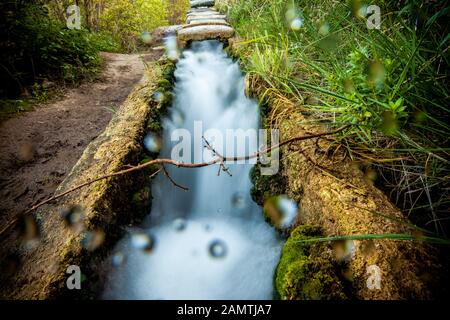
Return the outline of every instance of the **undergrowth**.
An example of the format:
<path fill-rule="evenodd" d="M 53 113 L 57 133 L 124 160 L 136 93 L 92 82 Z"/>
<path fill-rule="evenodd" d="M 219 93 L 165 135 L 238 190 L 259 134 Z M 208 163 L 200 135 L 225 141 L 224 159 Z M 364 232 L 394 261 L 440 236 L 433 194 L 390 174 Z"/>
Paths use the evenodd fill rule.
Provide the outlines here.
<path fill-rule="evenodd" d="M 381 29 L 369 29 L 367 25 L 368 14 L 364 5 L 358 1 L 248 0 L 233 0 L 221 9 L 227 11 L 240 39 L 237 47 L 247 73 L 263 82 L 267 95 L 287 97 L 292 103 L 289 112 L 302 112 L 309 116 L 307 125 L 312 123 L 338 127 L 348 123 L 352 126 L 338 137 L 337 144 L 345 148 L 347 155 L 378 176 L 371 175 L 377 186 L 382 187 L 405 213 L 422 226 L 444 236 L 449 230 L 449 139 L 450 134 L 449 115 L 449 27 L 446 21 L 450 8 L 445 1 L 376 1 L 381 10 Z"/>

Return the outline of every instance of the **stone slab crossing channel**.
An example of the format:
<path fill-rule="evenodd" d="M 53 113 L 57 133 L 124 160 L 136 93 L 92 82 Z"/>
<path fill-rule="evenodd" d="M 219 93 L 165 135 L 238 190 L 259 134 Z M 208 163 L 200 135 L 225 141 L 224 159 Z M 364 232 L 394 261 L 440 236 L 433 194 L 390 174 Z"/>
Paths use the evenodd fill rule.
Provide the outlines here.
<path fill-rule="evenodd" d="M 216 39 L 221 41 L 225 41 L 234 36 L 235 31 L 228 23 L 226 15 L 222 14 L 214 9 L 215 4 L 215 0 L 194 0 L 190 2 L 190 9 L 187 15 L 187 19 L 186 24 L 181 27 L 177 32 L 178 41 L 181 47 L 185 47 L 189 41 L 198 41 Z"/>

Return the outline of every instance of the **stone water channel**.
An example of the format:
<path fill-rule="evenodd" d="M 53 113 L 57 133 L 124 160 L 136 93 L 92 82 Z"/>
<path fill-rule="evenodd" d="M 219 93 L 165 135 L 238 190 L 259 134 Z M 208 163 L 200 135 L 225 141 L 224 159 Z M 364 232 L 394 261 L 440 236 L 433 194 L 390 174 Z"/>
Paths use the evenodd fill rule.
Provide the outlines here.
<path fill-rule="evenodd" d="M 165 175 L 160 175 L 152 182 L 152 194 L 154 198 L 151 212 L 139 229 L 131 230 L 115 249 L 115 254 L 112 259 L 115 266 L 109 277 L 103 299 L 270 299 L 274 298 L 273 275 L 280 256 L 283 241 L 279 233 L 264 220 L 262 209 L 253 202 L 250 196 L 250 171 L 254 164 L 226 164 L 232 176 L 224 172 L 218 177 L 218 166 L 194 169 L 167 167 L 170 177 L 179 184 L 189 188 L 188 192 L 176 187 Z M 191 1 L 192 9 L 187 16 L 187 24 L 177 32 L 179 41 L 191 45 L 183 53 L 177 64 L 175 75 L 174 101 L 167 118 L 163 120 L 163 139 L 160 157 L 173 159 L 172 150 L 178 142 L 173 142 L 174 132 L 181 130 L 192 134 L 192 155 L 203 155 L 203 161 L 210 161 L 213 156 L 210 151 L 205 149 L 198 134 L 199 125 L 207 140 L 217 144 L 220 136 L 225 137 L 226 130 L 258 130 L 260 122 L 258 104 L 246 97 L 244 91 L 244 77 L 237 63 L 227 56 L 220 41 L 233 36 L 234 30 L 226 23 L 226 17 L 209 7 L 215 1 Z M 258 150 L 244 147 L 233 146 L 235 154 L 252 154 Z M 147 141 L 151 148 L 155 144 L 151 135 Z M 188 162 L 200 162 L 193 156 Z"/>

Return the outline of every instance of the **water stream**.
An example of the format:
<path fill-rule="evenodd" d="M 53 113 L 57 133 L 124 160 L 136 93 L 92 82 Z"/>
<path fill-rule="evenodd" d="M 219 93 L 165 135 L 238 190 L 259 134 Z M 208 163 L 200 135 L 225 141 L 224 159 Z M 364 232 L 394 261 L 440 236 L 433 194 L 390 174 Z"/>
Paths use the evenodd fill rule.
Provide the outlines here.
<path fill-rule="evenodd" d="M 229 164 L 230 176 L 224 172 L 218 177 L 218 167 L 214 166 L 197 169 L 167 168 L 171 177 L 179 184 L 188 187 L 188 192 L 176 187 L 161 173 L 152 184 L 153 203 L 151 214 L 147 217 L 139 233 L 132 232 L 118 244 L 113 261 L 115 267 L 109 276 L 103 297 L 110 299 L 273 299 L 273 274 L 280 255 L 282 241 L 275 229 L 264 221 L 262 209 L 251 200 L 249 172 L 253 164 Z M 193 161 L 200 162 L 199 154 L 207 160 L 213 156 L 210 150 L 205 149 L 201 137 L 209 128 L 225 135 L 226 129 L 259 129 L 259 112 L 257 103 L 244 95 L 244 78 L 238 64 L 227 56 L 221 43 L 216 41 L 196 42 L 182 54 L 175 73 L 176 81 L 174 92 L 174 101 L 168 116 L 164 121 L 163 141 L 160 157 L 171 158 L 173 148 L 181 141 L 171 141 L 175 129 L 186 129 L 191 135 L 192 145 L 190 149 Z M 252 151 L 250 145 L 243 148 L 234 145 L 234 151 L 241 155 Z M 211 136 L 206 138 L 216 147 L 220 141 Z M 184 149 L 183 157 L 190 153 Z"/>

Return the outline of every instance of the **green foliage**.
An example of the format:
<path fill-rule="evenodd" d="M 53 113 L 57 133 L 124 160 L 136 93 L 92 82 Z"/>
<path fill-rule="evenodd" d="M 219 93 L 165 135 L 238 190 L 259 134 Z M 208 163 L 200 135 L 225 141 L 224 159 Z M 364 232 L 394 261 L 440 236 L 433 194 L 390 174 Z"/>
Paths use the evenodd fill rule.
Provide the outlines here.
<path fill-rule="evenodd" d="M 122 45 L 125 50 L 130 51 L 135 50 L 138 44 L 139 37 L 142 32 L 151 32 L 157 27 L 169 24 L 167 18 L 168 14 L 167 3 L 163 0 L 137 0 L 133 1 L 123 0 L 109 0 L 107 5 L 100 18 L 100 29 L 111 35 Z"/>
<path fill-rule="evenodd" d="M 140 36 L 143 31 L 150 31 L 159 26 L 167 24 L 168 2 L 164 0 L 111 0 L 107 1 L 89 0 L 77 3 L 81 6 L 82 30 L 69 30 L 66 26 L 66 7 L 76 2 L 68 0 L 49 1 L 45 0 L 12 0 L 0 2 L 0 35 L 2 40 L 0 44 L 0 78 L 2 85 L 0 89 L 0 98 L 16 98 L 22 95 L 28 96 L 37 94 L 39 102 L 45 98 L 39 86 L 47 79 L 72 84 L 93 76 L 99 71 L 100 61 L 98 51 L 119 52 L 136 50 L 140 42 Z M 179 13 L 183 12 L 180 1 L 175 1 L 171 5 L 176 7 Z"/>
<path fill-rule="evenodd" d="M 436 231 L 442 232 L 442 218 L 448 216 L 448 192 L 449 158 L 448 137 L 450 133 L 448 99 L 450 95 L 449 76 L 450 54 L 448 50 L 450 28 L 445 17 L 450 8 L 445 1 L 436 1 L 423 6 L 421 1 L 380 1 L 375 3 L 381 7 L 381 29 L 368 30 L 365 19 L 360 13 L 362 8 L 359 1 L 247 0 L 235 0 L 228 9 L 231 21 L 240 36 L 244 38 L 239 48 L 248 72 L 261 78 L 272 91 L 303 102 L 303 109 L 314 115 L 316 121 L 335 126 L 354 124 L 340 137 L 351 158 L 371 162 L 387 180 L 400 205 L 410 213 L 415 211 L 423 217 L 422 223 L 433 221 Z M 301 21 L 300 27 L 291 28 L 290 20 L 293 16 Z"/>
<path fill-rule="evenodd" d="M 275 277 L 275 284 L 277 292 L 280 298 L 284 300 L 338 300 L 346 298 L 342 285 L 335 274 L 334 268 L 330 262 L 324 258 L 312 255 L 311 250 L 311 244 L 304 243 L 299 240 L 306 240 L 319 234 L 319 230 L 313 226 L 305 225 L 296 228 L 292 233 L 290 237 L 285 244 L 280 261 L 277 267 Z"/>
<path fill-rule="evenodd" d="M 168 0 L 168 15 L 169 23 L 172 25 L 180 24 L 184 24 L 186 21 L 186 14 L 187 12 L 190 8 L 189 0 Z"/>
<path fill-rule="evenodd" d="M 30 85 L 35 85 L 33 92 L 37 90 L 42 80 L 48 78 L 62 80 L 71 83 L 77 82 L 96 73 L 98 69 L 100 61 L 97 53 L 97 49 L 90 38 L 90 34 L 84 30 L 69 30 L 62 24 L 50 18 L 46 9 L 42 6 L 40 1 L 16 1 L 0 4 L 0 11 L 2 16 L 0 28 L 5 42 L 1 42 L 0 61 L 0 66 L 3 70 L 1 77 L 2 86 L 0 90 L 0 97 L 14 97 L 27 92 Z"/>
<path fill-rule="evenodd" d="M 89 34 L 89 40 L 93 45 L 96 49 L 97 51 L 106 52 L 119 53 L 123 52 L 123 50 L 121 44 L 112 35 L 106 32 L 98 31 L 100 32 L 93 32 Z"/>

